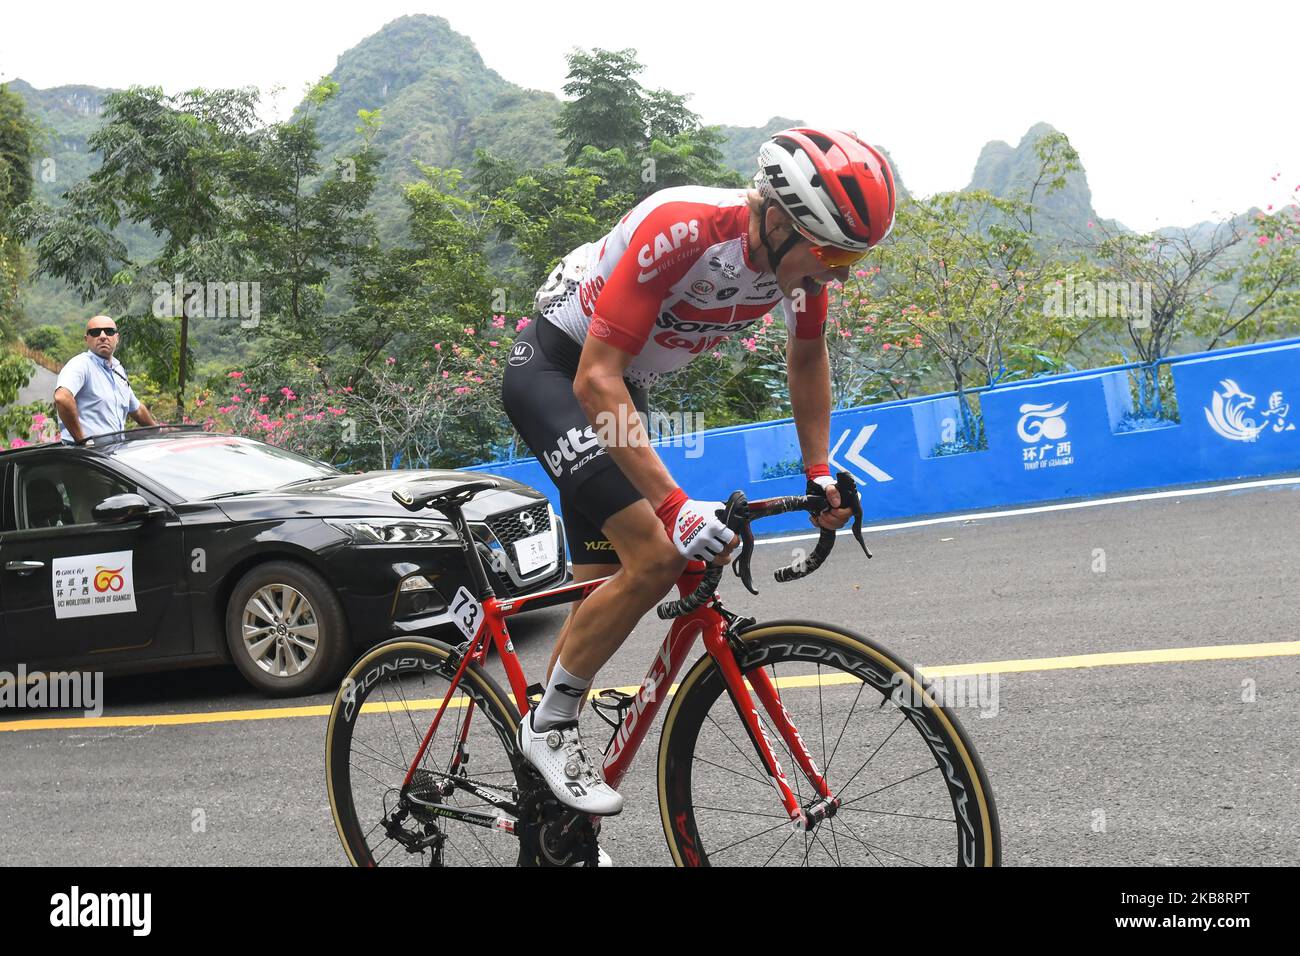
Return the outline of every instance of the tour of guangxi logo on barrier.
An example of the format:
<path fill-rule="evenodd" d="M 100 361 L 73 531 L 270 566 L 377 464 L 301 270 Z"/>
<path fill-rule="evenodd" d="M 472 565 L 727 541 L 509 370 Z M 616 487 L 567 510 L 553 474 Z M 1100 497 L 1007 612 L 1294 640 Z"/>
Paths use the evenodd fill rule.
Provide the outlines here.
<path fill-rule="evenodd" d="M 1226 439 L 1245 442 L 1256 442 L 1261 433 L 1268 431 L 1278 433 L 1295 431 L 1295 424 L 1286 420 L 1289 413 L 1289 404 L 1285 402 L 1282 391 L 1276 390 L 1270 394 L 1266 408 L 1259 412 L 1260 418 L 1259 423 L 1247 413 L 1254 411 L 1257 397 L 1245 392 L 1233 379 L 1225 379 L 1220 381 L 1220 390 L 1213 393 L 1210 405 L 1203 409 L 1208 423 L 1215 432 Z"/>
<path fill-rule="evenodd" d="M 1024 403 L 1019 408 L 1021 416 L 1017 424 L 1018 437 L 1027 445 L 1022 452 L 1023 468 L 1030 471 L 1072 465 L 1074 461 L 1072 441 L 1066 440 L 1068 432 L 1065 415 L 1069 402 L 1064 402 L 1058 405 Z"/>

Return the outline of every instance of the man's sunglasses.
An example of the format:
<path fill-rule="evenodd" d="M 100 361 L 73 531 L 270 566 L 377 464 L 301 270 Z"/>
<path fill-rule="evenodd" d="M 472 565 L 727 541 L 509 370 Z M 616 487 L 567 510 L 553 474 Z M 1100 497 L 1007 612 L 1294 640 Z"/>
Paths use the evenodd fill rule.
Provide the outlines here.
<path fill-rule="evenodd" d="M 87 329 L 86 333 L 87 337 L 96 337 L 105 336 L 112 337 L 118 334 L 117 328 L 96 328 L 94 329 Z"/>
<path fill-rule="evenodd" d="M 810 244 L 810 252 L 818 261 L 830 268 L 840 268 L 853 265 L 861 261 L 867 254 L 869 250 L 853 250 L 820 243 L 802 229 L 796 229 Z"/>

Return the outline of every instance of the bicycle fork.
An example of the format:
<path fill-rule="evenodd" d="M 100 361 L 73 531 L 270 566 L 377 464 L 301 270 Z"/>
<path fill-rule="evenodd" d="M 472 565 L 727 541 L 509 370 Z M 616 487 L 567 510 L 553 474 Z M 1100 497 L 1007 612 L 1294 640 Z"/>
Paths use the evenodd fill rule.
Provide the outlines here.
<path fill-rule="evenodd" d="M 705 629 L 704 644 L 717 664 L 740 718 L 796 831 L 811 831 L 821 820 L 833 816 L 839 807 L 839 799 L 833 795 L 782 702 L 778 689 L 765 671 L 757 667 L 747 678 L 741 671 L 726 633 L 719 629 Z M 800 770 L 811 783 L 820 798 L 806 808 L 801 805 L 787 779 L 755 705 L 754 696 L 758 698 Z"/>

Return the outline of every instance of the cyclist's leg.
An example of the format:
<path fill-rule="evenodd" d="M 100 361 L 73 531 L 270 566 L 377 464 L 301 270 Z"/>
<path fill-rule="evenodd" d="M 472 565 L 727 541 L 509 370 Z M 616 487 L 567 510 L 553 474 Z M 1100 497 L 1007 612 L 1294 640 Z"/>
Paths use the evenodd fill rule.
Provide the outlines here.
<path fill-rule="evenodd" d="M 564 517 L 566 537 L 570 556 L 573 563 L 573 579 L 577 582 L 584 582 L 612 575 L 620 569 L 618 556 L 611 542 L 601 533 L 599 525 L 587 519 L 578 505 L 569 495 L 562 493 L 560 497 L 561 510 Z M 580 600 L 570 605 L 569 613 L 553 647 L 547 669 L 546 676 L 548 682 L 564 643 L 574 614 L 584 601 Z"/>
<path fill-rule="evenodd" d="M 620 564 L 598 565 L 583 565 L 575 564 L 573 570 L 573 581 L 578 583 L 592 580 L 612 575 L 622 568 Z M 586 599 L 580 599 L 572 604 L 552 650 L 547 667 L 546 676 L 548 680 L 565 642 L 574 615 L 579 607 L 584 603 Z"/>
<path fill-rule="evenodd" d="M 664 533 L 662 524 L 647 501 L 639 498 L 605 520 L 601 529 L 619 555 L 621 568 L 610 581 L 597 590 L 572 612 L 558 659 L 566 671 L 589 681 L 621 645 L 642 617 L 668 592 L 684 570 L 686 563 Z"/>

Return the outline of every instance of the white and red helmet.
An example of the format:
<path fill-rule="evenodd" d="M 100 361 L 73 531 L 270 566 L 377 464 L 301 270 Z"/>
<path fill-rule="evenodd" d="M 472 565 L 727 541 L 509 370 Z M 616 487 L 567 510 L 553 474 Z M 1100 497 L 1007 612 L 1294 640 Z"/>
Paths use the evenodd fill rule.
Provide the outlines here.
<path fill-rule="evenodd" d="M 892 228 L 896 205 L 894 178 L 888 162 L 880 152 L 850 132 L 793 127 L 776 133 L 760 147 L 755 186 L 764 197 L 772 199 L 793 219 L 798 229 L 814 242 L 864 252 L 883 240 Z"/>

